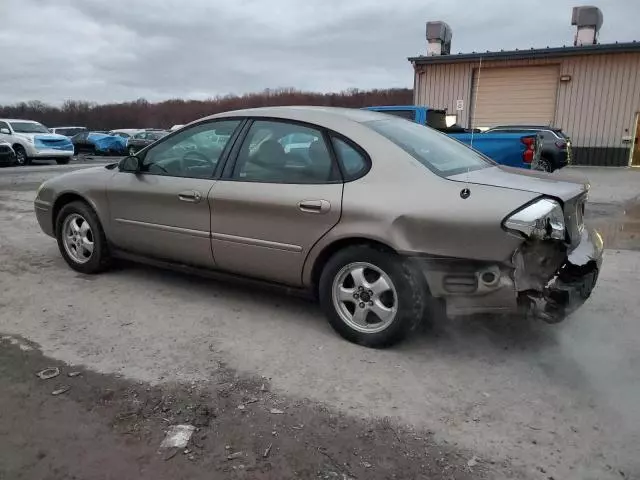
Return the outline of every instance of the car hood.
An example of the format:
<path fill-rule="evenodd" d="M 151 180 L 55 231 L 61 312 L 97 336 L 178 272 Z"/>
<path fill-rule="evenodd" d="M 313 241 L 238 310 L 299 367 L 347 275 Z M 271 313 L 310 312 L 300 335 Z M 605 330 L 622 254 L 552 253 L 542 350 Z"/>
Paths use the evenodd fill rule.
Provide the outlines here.
<path fill-rule="evenodd" d="M 565 201 L 569 200 L 589 190 L 590 186 L 586 180 L 572 177 L 562 172 L 551 174 L 517 168 L 500 166 L 496 166 L 488 168 L 477 170 L 448 177 L 450 180 L 472 184 L 478 184 L 524 191 L 555 197 Z"/>
<path fill-rule="evenodd" d="M 23 138 L 28 138 L 32 140 L 36 138 L 40 140 L 69 140 L 69 137 L 64 136 L 59 134 L 49 133 L 17 133 L 16 131 L 15 136 Z"/>

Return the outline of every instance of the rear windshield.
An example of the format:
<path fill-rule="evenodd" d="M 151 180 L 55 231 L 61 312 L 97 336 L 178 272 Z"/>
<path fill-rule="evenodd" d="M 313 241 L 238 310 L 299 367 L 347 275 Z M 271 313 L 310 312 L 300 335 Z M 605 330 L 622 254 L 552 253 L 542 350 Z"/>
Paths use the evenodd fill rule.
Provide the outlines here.
<path fill-rule="evenodd" d="M 387 119 L 365 122 L 367 126 L 400 147 L 433 172 L 441 176 L 450 176 L 465 172 L 489 167 L 495 165 L 491 160 L 460 142 L 431 128 L 414 123 L 395 119 Z"/>

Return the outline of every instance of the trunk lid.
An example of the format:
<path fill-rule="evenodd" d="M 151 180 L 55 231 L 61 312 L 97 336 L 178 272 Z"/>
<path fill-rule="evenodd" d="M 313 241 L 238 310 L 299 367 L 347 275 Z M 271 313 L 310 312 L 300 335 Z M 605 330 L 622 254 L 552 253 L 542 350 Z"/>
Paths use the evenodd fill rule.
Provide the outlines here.
<path fill-rule="evenodd" d="M 586 179 L 577 178 L 562 172 L 557 172 L 551 175 L 547 173 L 502 166 L 495 166 L 447 177 L 450 180 L 472 184 L 477 184 L 524 191 L 555 197 L 565 202 L 583 194 L 589 190 L 590 186 Z"/>

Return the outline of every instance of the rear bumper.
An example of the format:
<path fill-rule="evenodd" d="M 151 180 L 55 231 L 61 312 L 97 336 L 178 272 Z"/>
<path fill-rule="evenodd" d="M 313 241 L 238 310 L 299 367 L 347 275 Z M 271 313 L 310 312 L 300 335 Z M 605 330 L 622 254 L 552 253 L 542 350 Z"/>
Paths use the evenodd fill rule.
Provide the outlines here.
<path fill-rule="evenodd" d="M 466 259 L 440 259 L 413 257 L 414 261 L 423 272 L 433 296 L 444 301 L 448 317 L 489 313 L 502 314 L 523 313 L 550 323 L 560 322 L 583 304 L 590 295 L 597 281 L 599 269 L 602 263 L 603 247 L 602 239 L 597 232 L 584 228 L 579 245 L 563 259 L 554 265 L 560 265 L 555 272 L 551 271 L 543 279 L 531 277 L 534 281 L 518 284 L 528 273 L 519 271 L 512 265 L 477 261 Z"/>

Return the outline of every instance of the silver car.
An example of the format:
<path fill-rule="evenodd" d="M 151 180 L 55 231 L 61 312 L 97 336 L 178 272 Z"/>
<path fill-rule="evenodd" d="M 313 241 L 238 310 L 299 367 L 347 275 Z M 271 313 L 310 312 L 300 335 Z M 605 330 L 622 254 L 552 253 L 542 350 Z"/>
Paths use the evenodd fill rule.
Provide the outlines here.
<path fill-rule="evenodd" d="M 58 240 L 60 252 L 72 269 L 89 274 L 105 270 L 114 258 L 123 257 L 188 268 L 194 271 L 251 278 L 316 295 L 333 328 L 350 341 L 380 348 L 399 341 L 443 305 L 450 316 L 483 313 L 524 313 L 551 323 L 560 321 L 590 297 L 601 266 L 603 245 L 600 236 L 582 223 L 588 184 L 496 165 L 477 152 L 433 129 L 371 111 L 315 107 L 276 107 L 229 112 L 200 119 L 116 164 L 68 173 L 45 182 L 38 191 L 34 207 L 42 230 Z M 302 136 L 309 144 L 304 146 L 287 144 Z"/>

